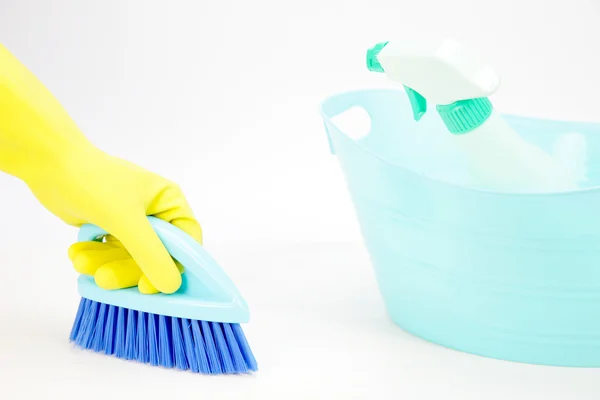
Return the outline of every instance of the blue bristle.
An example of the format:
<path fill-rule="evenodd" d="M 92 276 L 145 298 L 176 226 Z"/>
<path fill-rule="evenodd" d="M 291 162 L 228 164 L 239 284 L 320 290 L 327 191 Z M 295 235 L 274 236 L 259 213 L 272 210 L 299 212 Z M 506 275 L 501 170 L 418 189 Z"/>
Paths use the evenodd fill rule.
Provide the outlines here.
<path fill-rule="evenodd" d="M 159 348 L 159 361 L 161 366 L 169 368 L 173 367 L 173 362 L 172 345 L 172 339 L 171 334 L 167 320 L 169 318 L 163 315 L 159 315 L 159 334 L 158 338 Z"/>
<path fill-rule="evenodd" d="M 126 313 L 126 309 L 119 307 L 117 313 L 117 320 L 115 330 L 115 348 L 114 352 L 117 357 L 121 358 L 125 358 L 125 347 Z"/>
<path fill-rule="evenodd" d="M 194 348 L 198 365 L 199 370 L 203 373 L 212 373 L 211 365 L 209 361 L 207 348 L 199 326 L 198 321 L 194 320 L 190 320 L 194 340 L 195 344 Z"/>
<path fill-rule="evenodd" d="M 81 319 L 79 322 L 79 326 L 73 340 L 78 346 L 84 347 L 83 342 L 85 335 L 84 330 L 87 323 L 87 319 L 89 318 L 89 314 L 90 306 L 89 300 L 84 299 L 84 309 L 82 313 Z"/>
<path fill-rule="evenodd" d="M 151 365 L 155 366 L 159 365 L 158 339 L 158 332 L 156 326 L 156 316 L 153 314 L 148 314 L 148 340 L 149 360 Z"/>
<path fill-rule="evenodd" d="M 82 347 L 82 338 L 84 337 L 84 333 L 83 333 L 85 325 L 87 321 L 89 311 L 88 300 L 84 299 L 83 305 L 84 309 L 83 309 L 81 317 L 79 321 L 79 325 L 76 330 L 76 332 L 71 332 L 76 336 L 72 340 L 73 342 Z"/>
<path fill-rule="evenodd" d="M 82 321 L 82 329 L 80 330 L 79 341 L 79 345 L 84 348 L 90 349 L 93 338 L 94 330 L 99 303 L 94 302 L 90 302 Z"/>
<path fill-rule="evenodd" d="M 114 334 L 116 318 L 116 313 L 117 307 L 110 305 L 108 309 L 105 326 L 104 335 L 104 347 L 103 351 L 105 354 L 112 355 L 114 351 L 114 338 L 115 338 Z"/>
<path fill-rule="evenodd" d="M 211 322 L 211 328 L 213 332 L 215 339 L 217 350 L 225 373 L 232 373 L 235 371 L 233 363 L 221 326 L 221 324 L 216 322 Z"/>
<path fill-rule="evenodd" d="M 173 354 L 174 354 L 175 367 L 181 370 L 188 370 L 188 362 L 186 358 L 186 355 L 183 338 L 180 325 L 181 321 L 177 318 L 171 318 Z"/>
<path fill-rule="evenodd" d="M 223 373 L 221 366 L 221 364 L 215 344 L 215 341 L 208 322 L 206 321 L 199 321 L 202 329 L 202 334 L 206 348 L 206 351 L 209 363 L 209 366 L 211 373 L 219 374 Z"/>
<path fill-rule="evenodd" d="M 126 332 L 125 341 L 125 355 L 126 359 L 131 360 L 136 360 L 136 332 L 137 320 L 136 311 L 132 310 L 128 311 Z"/>
<path fill-rule="evenodd" d="M 249 345 L 246 338 L 241 326 L 238 324 L 231 324 L 235 337 L 243 356 L 246 363 L 248 369 L 254 371 L 258 369 L 257 363 Z"/>
<path fill-rule="evenodd" d="M 183 336 L 183 351 L 186 357 L 188 364 L 189 368 L 194 372 L 200 372 L 200 369 L 196 353 L 190 320 L 186 319 L 181 319 L 181 325 Z M 202 349 L 204 346 L 202 343 Z"/>
<path fill-rule="evenodd" d="M 231 355 L 235 371 L 245 368 L 245 360 L 241 352 L 230 324 L 226 323 L 222 325 L 225 336 L 226 343 L 229 348 L 229 352 Z"/>
<path fill-rule="evenodd" d="M 94 328 L 94 333 L 92 343 L 91 345 L 93 350 L 98 352 L 102 350 L 104 346 L 103 340 L 107 305 L 105 304 L 100 304 L 99 310 L 96 321 L 96 324 Z"/>
<path fill-rule="evenodd" d="M 257 370 L 257 364 L 243 332 L 239 324 L 234 324 L 183 319 L 167 316 L 135 311 L 86 299 L 81 299 L 70 335 L 71 340 L 80 347 L 102 353 L 113 354 L 119 358 L 155 365 L 207 374 L 244 373 Z"/>
<path fill-rule="evenodd" d="M 149 363 L 149 357 L 147 337 L 146 328 L 146 313 L 142 312 L 138 312 L 137 331 L 137 351 L 136 353 L 139 361 L 143 363 Z"/>
<path fill-rule="evenodd" d="M 81 322 L 86 308 L 85 305 L 87 300 L 85 298 L 81 298 L 75 319 L 70 335 L 70 341 L 74 341 L 77 336 L 78 333 L 81 326 Z"/>

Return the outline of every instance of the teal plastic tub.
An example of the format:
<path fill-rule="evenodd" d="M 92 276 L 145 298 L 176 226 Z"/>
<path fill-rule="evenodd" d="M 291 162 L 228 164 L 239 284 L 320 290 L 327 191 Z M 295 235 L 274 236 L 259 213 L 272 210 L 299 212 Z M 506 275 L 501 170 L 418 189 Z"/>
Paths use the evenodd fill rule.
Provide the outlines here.
<path fill-rule="evenodd" d="M 529 363 L 562 366 L 600 367 L 600 124 L 556 121 L 505 115 L 508 122 L 527 139 L 551 152 L 565 135 L 579 134 L 585 141 L 586 179 L 580 191 L 555 194 L 515 194 L 484 191 L 466 185 L 466 166 L 434 112 L 415 123 L 405 92 L 398 90 L 367 90 L 346 93 L 327 99 L 321 106 L 332 152 L 339 160 L 388 313 L 395 323 L 412 334 L 452 349 L 500 359 Z M 356 140 L 339 129 L 331 118 L 355 106 L 363 108 L 370 116 L 371 126 L 369 134 Z"/>

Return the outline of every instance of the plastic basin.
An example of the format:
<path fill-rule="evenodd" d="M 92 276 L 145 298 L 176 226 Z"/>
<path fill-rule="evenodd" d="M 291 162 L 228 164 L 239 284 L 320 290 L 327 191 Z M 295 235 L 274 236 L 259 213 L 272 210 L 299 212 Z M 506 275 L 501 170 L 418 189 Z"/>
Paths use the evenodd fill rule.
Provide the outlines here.
<path fill-rule="evenodd" d="M 561 366 L 600 367 L 600 124 L 546 120 L 504 115 L 508 122 L 527 139 L 550 151 L 565 134 L 578 133 L 585 139 L 586 177 L 582 189 L 576 192 L 543 194 L 519 194 L 484 191 L 466 185 L 464 162 L 435 113 L 430 111 L 421 121 L 415 122 L 404 92 L 399 90 L 365 90 L 341 94 L 325 100 L 321 109 L 332 152 L 337 156 L 354 206 L 361 230 L 389 316 L 401 328 L 424 339 L 452 349 L 494 358 L 529 363 Z M 340 130 L 331 118 L 354 106 L 362 107 L 370 115 L 371 127 L 368 135 L 357 139 Z"/>

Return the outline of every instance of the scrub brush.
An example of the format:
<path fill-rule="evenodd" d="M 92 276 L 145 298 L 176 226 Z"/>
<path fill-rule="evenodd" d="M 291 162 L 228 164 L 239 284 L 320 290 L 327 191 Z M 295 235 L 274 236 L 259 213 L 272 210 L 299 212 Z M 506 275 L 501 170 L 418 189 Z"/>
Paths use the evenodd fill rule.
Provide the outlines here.
<path fill-rule="evenodd" d="M 144 295 L 134 288 L 109 291 L 99 288 L 90 276 L 80 275 L 78 279 L 78 289 L 81 299 L 69 339 L 80 347 L 124 359 L 137 361 L 142 363 L 206 374 L 222 374 L 245 373 L 257 370 L 257 364 L 240 325 L 249 320 L 248 306 L 230 279 L 202 246 L 180 229 L 169 223 L 154 217 L 147 217 L 171 256 L 182 264 L 185 268 L 180 289 L 172 294 Z M 107 232 L 96 226 L 87 223 L 79 230 L 78 241 L 102 241 Z"/>

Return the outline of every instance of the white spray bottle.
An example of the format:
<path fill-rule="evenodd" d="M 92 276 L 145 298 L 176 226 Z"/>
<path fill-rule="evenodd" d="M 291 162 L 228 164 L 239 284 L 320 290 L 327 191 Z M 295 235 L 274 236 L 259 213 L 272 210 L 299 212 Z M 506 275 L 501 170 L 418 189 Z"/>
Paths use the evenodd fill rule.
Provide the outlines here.
<path fill-rule="evenodd" d="M 520 192 L 559 192 L 577 189 L 576 178 L 560 163 L 540 148 L 525 140 L 514 131 L 494 109 L 488 97 L 496 91 L 500 84 L 500 79 L 492 69 L 477 56 L 453 40 L 436 41 L 401 41 L 380 43 L 367 51 L 367 65 L 370 71 L 383 72 L 391 80 L 403 84 L 410 100 L 415 120 L 419 120 L 427 110 L 427 101 L 434 102 L 438 113 L 457 145 L 461 147 L 467 157 L 473 183 L 478 187 L 499 191 Z"/>

